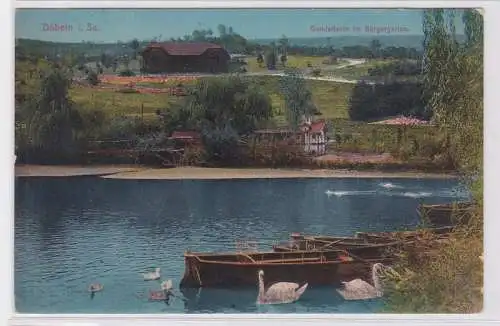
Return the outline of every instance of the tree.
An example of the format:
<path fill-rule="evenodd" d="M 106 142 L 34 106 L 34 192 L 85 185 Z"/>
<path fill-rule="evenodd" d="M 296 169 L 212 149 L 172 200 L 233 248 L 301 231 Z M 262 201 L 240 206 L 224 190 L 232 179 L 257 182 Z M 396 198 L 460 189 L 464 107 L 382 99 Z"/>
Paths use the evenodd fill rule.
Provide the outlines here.
<path fill-rule="evenodd" d="M 128 55 L 126 54 L 124 54 L 121 59 L 122 59 L 122 63 L 124 64 L 125 68 L 125 70 L 129 70 L 130 59 Z"/>
<path fill-rule="evenodd" d="M 276 50 L 274 42 L 271 45 L 270 49 L 267 51 L 266 55 L 266 59 L 265 59 L 268 70 L 274 70 L 276 67 L 277 58 L 276 57 Z"/>
<path fill-rule="evenodd" d="M 220 37 L 222 38 L 227 35 L 226 30 L 227 30 L 225 25 L 221 24 L 220 23 L 217 27 L 218 32 Z"/>
<path fill-rule="evenodd" d="M 424 72 L 425 90 L 424 97 L 434 112 L 433 119 L 446 135 L 449 153 L 455 164 L 468 173 L 475 173 L 482 170 L 482 153 L 483 135 L 482 131 L 483 103 L 483 23 L 482 16 L 474 10 L 465 10 L 462 17 L 464 22 L 466 38 L 465 44 L 461 44 L 456 41 L 454 23 L 455 15 L 453 11 L 446 11 L 442 9 L 425 10 L 423 23 L 425 40 L 424 41 L 425 53 Z"/>
<path fill-rule="evenodd" d="M 28 131 L 28 137 L 31 141 L 31 145 L 38 153 L 43 152 L 50 155 L 57 156 L 66 156 L 72 154 L 75 148 L 75 131 L 81 127 L 81 118 L 77 111 L 74 107 L 74 103 L 69 99 L 68 92 L 70 85 L 70 80 L 64 70 L 60 68 L 51 70 L 42 80 L 39 93 L 32 101 L 27 103 L 28 119 L 27 127 Z"/>
<path fill-rule="evenodd" d="M 298 128 L 302 118 L 309 118 L 313 116 L 316 110 L 312 98 L 312 94 L 306 83 L 300 70 L 294 68 L 290 68 L 285 72 L 285 76 L 281 77 L 279 84 L 280 84 L 280 90 L 284 96 L 287 119 L 292 128 L 296 129 Z"/>
<path fill-rule="evenodd" d="M 113 72 L 117 72 L 116 71 L 118 67 L 118 60 L 116 57 L 114 60 L 113 58 L 112 64 L 112 68 Z"/>
<path fill-rule="evenodd" d="M 145 61 L 143 56 L 141 55 L 138 57 L 140 70 L 141 76 L 145 71 Z"/>
<path fill-rule="evenodd" d="M 98 84 L 99 82 L 99 80 L 98 73 L 92 70 L 91 69 L 87 75 L 87 80 L 89 83 L 89 84 L 94 86 Z M 100 68 L 99 66 L 98 69 Z"/>
<path fill-rule="evenodd" d="M 209 158 L 218 161 L 229 162 L 235 159 L 237 155 L 237 143 L 240 137 L 249 134 L 263 122 L 272 117 L 272 108 L 271 101 L 268 95 L 260 90 L 257 85 L 253 84 L 248 81 L 236 76 L 219 78 L 201 79 L 190 92 L 182 104 L 182 108 L 178 110 L 179 123 L 201 132 L 204 144 Z"/>
<path fill-rule="evenodd" d="M 370 46 L 371 51 L 373 55 L 373 57 L 379 57 L 380 55 L 380 50 L 382 46 L 381 42 L 379 40 L 375 39 L 371 41 Z"/>
<path fill-rule="evenodd" d="M 133 51 L 133 55 L 132 59 L 134 59 L 134 61 L 137 57 L 137 53 L 140 46 L 140 44 L 138 40 L 137 39 L 133 39 L 130 43 L 129 46 Z"/>
<path fill-rule="evenodd" d="M 257 56 L 257 59 L 256 59 L 259 66 L 260 67 L 262 67 L 262 65 L 264 62 L 264 58 L 262 54 L 262 53 L 259 52 Z"/>
<path fill-rule="evenodd" d="M 102 52 L 100 56 L 100 61 L 101 63 L 104 67 L 109 68 L 112 64 L 112 60 L 111 56 L 107 55 L 106 53 Z"/>
<path fill-rule="evenodd" d="M 286 54 L 282 54 L 280 57 L 280 60 L 283 66 L 285 66 L 287 61 L 287 56 Z"/>
<path fill-rule="evenodd" d="M 287 59 L 287 58 L 288 38 L 284 35 L 283 34 L 281 38 L 279 41 L 281 48 L 281 53 L 280 60 L 283 66 L 285 66 Z"/>

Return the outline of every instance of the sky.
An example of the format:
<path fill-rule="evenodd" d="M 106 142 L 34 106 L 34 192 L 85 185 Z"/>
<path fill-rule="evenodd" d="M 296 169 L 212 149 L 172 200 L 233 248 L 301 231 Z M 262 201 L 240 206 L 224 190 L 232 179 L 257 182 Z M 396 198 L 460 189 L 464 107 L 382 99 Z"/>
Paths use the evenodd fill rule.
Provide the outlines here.
<path fill-rule="evenodd" d="M 215 33 L 219 24 L 231 26 L 233 30 L 248 39 L 263 38 L 279 38 L 283 34 L 289 37 L 329 37 L 352 35 L 377 35 L 367 30 L 366 26 L 390 28 L 390 34 L 404 35 L 408 34 L 415 35 L 422 34 L 422 12 L 418 9 L 168 9 L 17 9 L 15 22 L 16 38 L 28 38 L 48 41 L 75 42 L 87 41 L 96 42 L 105 42 L 128 41 L 133 39 L 146 40 L 161 36 L 162 41 L 190 34 L 193 30 L 211 28 Z M 388 35 L 387 31 L 379 30 L 379 34 Z M 462 30 L 459 25 L 456 32 Z"/>

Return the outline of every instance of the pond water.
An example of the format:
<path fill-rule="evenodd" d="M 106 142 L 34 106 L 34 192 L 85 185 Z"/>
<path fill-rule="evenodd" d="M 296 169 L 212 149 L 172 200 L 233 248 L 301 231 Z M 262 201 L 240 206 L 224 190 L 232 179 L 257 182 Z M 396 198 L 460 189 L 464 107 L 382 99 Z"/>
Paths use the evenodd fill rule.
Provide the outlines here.
<path fill-rule="evenodd" d="M 333 288 L 309 288 L 298 302 L 288 305 L 256 306 L 257 287 L 239 290 L 209 289 L 188 291 L 183 294 L 187 301 L 175 298 L 167 305 L 162 302 L 150 303 L 143 295 L 151 289 L 159 289 L 159 282 L 144 282 L 141 273 L 151 266 L 160 266 L 163 279 L 172 279 L 178 296 L 183 295 L 177 288 L 184 271 L 183 252 L 187 249 L 199 251 L 234 251 L 236 242 L 242 240 L 258 240 L 260 249 L 268 248 L 277 240 L 286 240 L 292 232 L 335 235 L 351 235 L 355 231 L 388 231 L 415 227 L 419 222 L 416 208 L 419 203 L 438 203 L 467 199 L 468 193 L 458 187 L 457 180 L 415 179 L 346 179 L 214 180 L 117 180 L 94 177 L 66 177 L 62 178 L 17 178 L 15 194 L 15 295 L 16 311 L 23 313 L 257 313 L 261 312 L 284 313 L 358 313 L 378 311 L 384 303 L 379 300 L 352 302 L 344 301 Z M 93 282 L 103 283 L 105 289 L 91 300 L 86 288 Z"/>

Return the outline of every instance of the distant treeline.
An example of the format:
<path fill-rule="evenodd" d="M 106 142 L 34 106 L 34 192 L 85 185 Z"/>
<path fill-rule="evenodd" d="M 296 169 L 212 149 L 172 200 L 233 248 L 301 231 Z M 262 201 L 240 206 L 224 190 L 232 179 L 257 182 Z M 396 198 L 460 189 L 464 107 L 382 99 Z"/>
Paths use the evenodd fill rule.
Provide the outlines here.
<path fill-rule="evenodd" d="M 384 48 L 377 49 L 367 46 L 360 45 L 356 46 L 348 46 L 340 48 L 336 48 L 332 46 L 311 47 L 307 46 L 292 46 L 287 49 L 288 54 L 312 56 L 330 56 L 354 58 L 384 58 L 407 59 L 417 59 L 421 58 L 421 52 L 414 48 L 398 47 L 393 46 Z"/>
<path fill-rule="evenodd" d="M 148 43 L 162 41 L 185 42 L 208 42 L 221 45 L 230 52 L 257 56 L 258 54 L 274 50 L 281 55 L 285 54 L 315 56 L 329 56 L 359 58 L 381 58 L 418 59 L 421 55 L 420 51 L 415 48 L 390 46 L 384 48 L 380 41 L 374 39 L 369 46 L 362 45 L 352 46 L 336 46 L 330 43 L 321 45 L 293 45 L 284 34 L 278 41 L 264 44 L 249 40 L 236 32 L 231 28 L 220 24 L 217 28 L 218 36 L 210 29 L 195 30 L 190 34 L 180 38 L 173 38 L 166 40 L 159 38 L 152 38 L 148 40 L 133 40 L 125 42 L 119 41 L 115 43 L 101 44 L 89 42 L 73 43 L 63 43 L 24 39 L 16 39 L 16 56 L 28 56 L 43 57 L 49 59 L 60 59 L 64 57 L 78 57 L 80 62 L 98 60 L 102 54 L 113 57 L 125 56 L 135 57 Z"/>
<path fill-rule="evenodd" d="M 423 84 L 412 82 L 393 82 L 389 83 L 372 85 L 365 83 L 358 83 L 354 88 L 350 99 L 349 116 L 351 120 L 360 121 L 367 121 L 379 119 L 390 116 L 404 115 L 417 117 L 424 119 L 430 119 L 431 115 L 425 108 L 423 97 Z"/>

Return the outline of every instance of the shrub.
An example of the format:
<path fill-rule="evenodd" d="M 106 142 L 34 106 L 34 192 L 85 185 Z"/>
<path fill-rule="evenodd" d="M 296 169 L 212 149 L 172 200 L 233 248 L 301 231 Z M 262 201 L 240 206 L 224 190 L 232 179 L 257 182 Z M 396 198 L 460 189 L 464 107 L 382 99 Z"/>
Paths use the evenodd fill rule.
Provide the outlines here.
<path fill-rule="evenodd" d="M 124 77 L 131 77 L 137 75 L 134 72 L 129 69 L 125 70 L 123 70 L 119 72 L 119 76 Z"/>
<path fill-rule="evenodd" d="M 404 115 L 411 115 L 418 118 L 429 119 L 431 114 L 425 108 L 423 100 L 423 84 L 410 82 L 394 82 L 382 84 L 372 85 L 363 82 L 359 82 L 354 88 L 349 101 L 349 116 L 351 120 L 358 121 L 367 121 L 391 116 Z"/>
<path fill-rule="evenodd" d="M 322 76 L 321 75 L 321 70 L 322 69 L 316 68 L 312 70 L 312 75 L 316 77 Z"/>
<path fill-rule="evenodd" d="M 327 65 L 332 65 L 337 64 L 338 60 L 336 57 L 332 56 L 331 56 L 326 59 L 322 61 L 322 64 Z"/>
<path fill-rule="evenodd" d="M 94 71 L 90 71 L 87 76 L 87 80 L 91 86 L 92 85 L 95 86 L 99 84 L 99 79 L 98 74 Z"/>
<path fill-rule="evenodd" d="M 126 88 L 121 88 L 116 90 L 116 92 L 128 94 L 126 93 L 139 93 L 139 90 L 132 87 L 124 87 Z"/>
<path fill-rule="evenodd" d="M 394 275 L 387 281 L 388 311 L 398 313 L 478 313 L 482 310 L 483 302 L 483 296 L 481 291 L 483 284 L 483 271 L 479 257 L 483 252 L 483 240 L 481 235 L 477 235 L 465 237 L 461 232 L 456 232 L 451 235 L 450 239 L 438 241 L 430 236 L 399 254 L 402 260 L 394 267 L 399 275 Z"/>
<path fill-rule="evenodd" d="M 206 153 L 202 147 L 196 146 L 187 146 L 185 149 L 182 159 L 182 165 L 184 165 L 199 166 L 204 164 L 206 157 Z"/>
<path fill-rule="evenodd" d="M 255 166 L 276 167 L 309 167 L 314 166 L 310 157 L 304 153 L 301 149 L 296 146 L 279 146 L 275 147 L 267 146 L 258 146 L 253 149 L 253 153 L 249 153 L 250 148 L 246 148 L 246 151 L 241 151 L 246 158 L 244 162 L 248 164 Z"/>
<path fill-rule="evenodd" d="M 106 124 L 104 124 L 101 135 L 103 139 L 112 139 L 117 140 L 126 139 L 130 139 L 134 138 L 137 129 L 141 122 L 140 118 L 136 117 L 117 116 L 108 120 Z"/>

